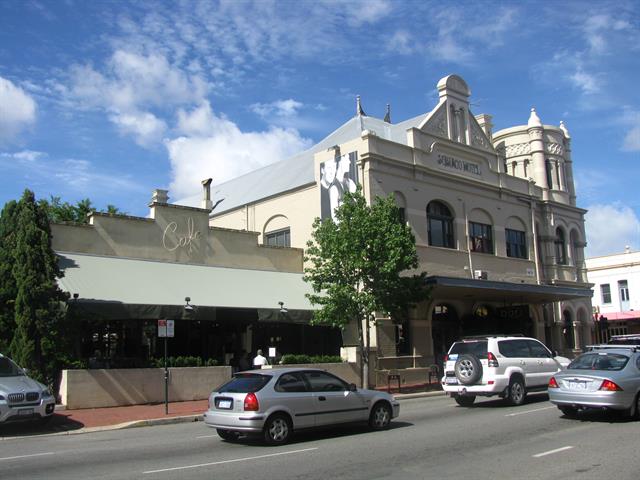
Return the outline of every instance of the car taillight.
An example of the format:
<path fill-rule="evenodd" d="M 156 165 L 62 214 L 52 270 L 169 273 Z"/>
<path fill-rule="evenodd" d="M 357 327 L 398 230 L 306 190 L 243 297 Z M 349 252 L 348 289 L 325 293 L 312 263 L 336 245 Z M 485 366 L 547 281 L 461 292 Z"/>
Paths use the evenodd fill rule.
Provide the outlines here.
<path fill-rule="evenodd" d="M 499 367 L 499 363 L 498 363 L 497 359 L 493 353 L 489 352 L 488 352 L 487 356 L 488 362 L 488 367 Z"/>
<path fill-rule="evenodd" d="M 559 386 L 555 378 L 556 377 L 551 377 L 548 384 L 548 388 L 559 388 Z"/>
<path fill-rule="evenodd" d="M 622 391 L 623 389 L 615 383 L 609 380 L 604 380 L 599 390 L 610 391 Z"/>
<path fill-rule="evenodd" d="M 258 411 L 259 409 L 259 403 L 257 398 L 253 392 L 249 393 L 248 393 L 244 400 L 244 410 L 247 411 Z"/>

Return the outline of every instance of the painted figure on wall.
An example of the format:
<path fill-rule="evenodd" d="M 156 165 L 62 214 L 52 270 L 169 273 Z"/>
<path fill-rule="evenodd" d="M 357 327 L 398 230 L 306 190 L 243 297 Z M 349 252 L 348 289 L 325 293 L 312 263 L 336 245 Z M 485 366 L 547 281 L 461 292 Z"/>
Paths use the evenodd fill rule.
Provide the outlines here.
<path fill-rule="evenodd" d="M 341 205 L 345 191 L 355 192 L 357 183 L 357 173 L 355 161 L 357 155 L 355 151 L 327 161 L 320 165 L 321 201 L 321 217 L 324 219 L 330 216 L 335 222 L 335 209 Z"/>

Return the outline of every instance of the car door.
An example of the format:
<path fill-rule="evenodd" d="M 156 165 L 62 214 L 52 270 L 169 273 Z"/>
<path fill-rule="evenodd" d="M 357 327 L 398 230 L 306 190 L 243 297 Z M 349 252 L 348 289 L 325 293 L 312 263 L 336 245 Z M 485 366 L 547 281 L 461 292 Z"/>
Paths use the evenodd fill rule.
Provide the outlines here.
<path fill-rule="evenodd" d="M 559 370 L 559 363 L 553 358 L 553 354 L 540 342 L 532 339 L 527 340 L 531 354 L 531 385 L 535 385 L 538 386 L 547 385 L 551 376 Z"/>
<path fill-rule="evenodd" d="M 368 406 L 364 398 L 359 392 L 350 390 L 347 383 L 335 376 L 327 372 L 321 371 L 305 371 L 304 374 L 314 396 L 317 426 L 358 421 L 367 419 L 368 411 Z"/>
<path fill-rule="evenodd" d="M 512 370 L 521 371 L 527 379 L 525 383 L 529 384 L 528 379 L 529 373 L 533 366 L 528 345 L 524 339 L 510 339 L 508 340 L 503 340 L 499 342 L 499 352 L 505 357 L 506 361 L 500 363 L 506 367 L 505 370 Z"/>
<path fill-rule="evenodd" d="M 314 394 L 311 392 L 307 382 L 301 372 L 289 372 L 281 375 L 273 388 L 277 397 L 276 402 L 287 408 L 292 415 L 295 429 L 315 427 L 316 410 Z"/>

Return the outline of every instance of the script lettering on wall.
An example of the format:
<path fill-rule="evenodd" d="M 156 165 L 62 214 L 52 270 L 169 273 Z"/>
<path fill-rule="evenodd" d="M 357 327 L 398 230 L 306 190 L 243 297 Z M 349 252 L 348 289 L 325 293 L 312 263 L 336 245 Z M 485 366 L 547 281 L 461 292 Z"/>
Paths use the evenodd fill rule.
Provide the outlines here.
<path fill-rule="evenodd" d="M 201 231 L 195 231 L 195 226 L 192 218 L 188 218 L 186 222 L 186 231 L 182 231 L 178 232 L 178 226 L 177 222 L 171 222 L 165 227 L 162 239 L 163 245 L 166 250 L 171 252 L 181 248 L 187 249 L 187 253 L 190 255 L 195 247 L 194 241 L 201 237 Z"/>

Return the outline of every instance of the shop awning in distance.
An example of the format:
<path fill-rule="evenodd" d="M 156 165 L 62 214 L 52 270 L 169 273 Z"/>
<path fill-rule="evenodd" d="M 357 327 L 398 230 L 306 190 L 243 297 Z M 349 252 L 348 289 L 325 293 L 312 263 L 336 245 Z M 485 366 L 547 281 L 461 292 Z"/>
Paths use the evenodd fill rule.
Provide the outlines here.
<path fill-rule="evenodd" d="M 102 318 L 139 319 L 170 318 L 182 318 L 215 319 L 217 310 L 230 308 L 235 309 L 254 310 L 261 321 L 278 321 L 300 323 L 308 323 L 313 309 L 305 295 L 312 290 L 299 273 L 228 268 L 73 253 L 57 252 L 60 267 L 64 274 L 58 281 L 60 288 L 70 294 L 71 302 L 80 305 L 85 313 L 92 313 Z M 279 302 L 283 302 L 286 314 L 279 314 Z M 187 296 L 194 309 L 185 309 Z"/>
<path fill-rule="evenodd" d="M 426 279 L 426 285 L 438 290 L 438 297 L 460 299 L 467 297 L 485 301 L 498 301 L 513 304 L 540 304 L 579 298 L 590 298 L 593 291 L 589 288 L 570 287 L 557 285 L 544 285 L 463 278 L 436 276 L 431 276 Z"/>

